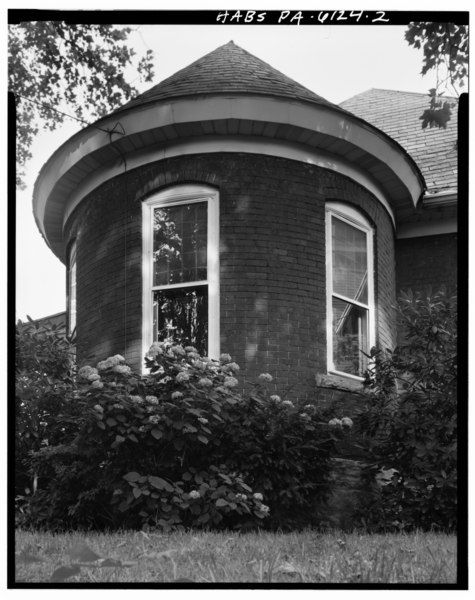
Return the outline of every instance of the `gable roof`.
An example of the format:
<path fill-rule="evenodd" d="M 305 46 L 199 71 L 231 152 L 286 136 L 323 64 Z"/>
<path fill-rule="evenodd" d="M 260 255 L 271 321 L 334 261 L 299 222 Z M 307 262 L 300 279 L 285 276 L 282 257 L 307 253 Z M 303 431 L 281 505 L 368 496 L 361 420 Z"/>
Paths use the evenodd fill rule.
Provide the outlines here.
<path fill-rule="evenodd" d="M 169 77 L 116 110 L 115 113 L 148 103 L 167 99 L 201 95 L 235 93 L 254 94 L 303 100 L 330 107 L 341 111 L 341 108 L 311 91 L 252 54 L 230 41 L 226 44 L 217 48 Z"/>
<path fill-rule="evenodd" d="M 457 132 L 457 114 L 455 109 L 446 129 L 436 127 L 423 129 L 420 117 L 429 106 L 429 96 L 424 94 L 380 89 L 370 89 L 341 103 L 340 106 L 371 123 L 395 139 L 410 155 L 418 165 L 424 177 L 428 195 L 445 192 L 455 192 L 457 188 L 457 152 L 456 148 Z M 449 99 L 455 101 L 455 97 Z"/>

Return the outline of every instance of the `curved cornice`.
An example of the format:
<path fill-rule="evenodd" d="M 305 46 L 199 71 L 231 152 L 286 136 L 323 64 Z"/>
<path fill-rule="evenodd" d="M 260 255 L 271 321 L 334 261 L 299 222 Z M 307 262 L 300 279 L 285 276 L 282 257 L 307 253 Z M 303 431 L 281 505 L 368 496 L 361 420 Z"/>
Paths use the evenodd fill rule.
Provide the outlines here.
<path fill-rule="evenodd" d="M 185 98 L 143 106 L 100 120 L 100 128 L 89 126 L 71 138 L 56 151 L 42 169 L 35 185 L 33 202 L 36 221 L 47 243 L 59 258 L 64 259 L 63 226 L 73 207 L 96 186 L 117 174 L 117 162 L 126 160 L 127 168 L 174 155 L 180 144 L 188 145 L 188 153 L 192 153 L 193 143 L 200 142 L 202 150 L 211 144 L 223 151 L 230 151 L 226 141 L 245 148 L 251 138 L 263 152 L 272 154 L 286 146 L 294 159 L 307 161 L 345 174 L 366 186 L 397 216 L 398 210 L 415 206 L 423 192 L 424 184 L 417 166 L 396 142 L 372 126 L 349 114 L 304 102 L 278 98 L 235 95 Z"/>

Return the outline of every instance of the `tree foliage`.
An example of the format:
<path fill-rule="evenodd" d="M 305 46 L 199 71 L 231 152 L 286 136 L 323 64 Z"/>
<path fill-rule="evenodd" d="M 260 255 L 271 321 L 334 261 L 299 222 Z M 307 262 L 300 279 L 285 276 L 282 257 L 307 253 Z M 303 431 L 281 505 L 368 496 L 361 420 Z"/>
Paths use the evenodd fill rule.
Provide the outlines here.
<path fill-rule="evenodd" d="M 68 423 L 64 422 L 60 426 L 56 426 L 56 418 L 66 397 L 74 387 L 74 350 L 69 340 L 65 338 L 58 327 L 39 324 L 33 321 L 26 322 L 18 321 L 15 333 L 15 459 L 15 490 L 17 498 L 21 501 L 25 494 L 29 494 L 33 488 L 34 475 L 29 472 L 31 454 L 48 444 L 59 443 L 63 436 L 68 436 L 70 429 Z"/>
<path fill-rule="evenodd" d="M 446 128 L 448 120 L 450 120 L 454 103 L 443 97 L 444 92 L 459 96 L 459 92 L 465 85 L 468 75 L 468 26 L 451 23 L 442 23 L 421 22 L 417 23 L 410 23 L 405 33 L 405 39 L 414 49 L 423 49 L 423 66 L 421 72 L 422 76 L 435 69 L 437 74 L 437 87 L 429 91 L 430 100 L 428 109 L 426 109 L 421 117 L 423 128 L 436 126 Z"/>
<path fill-rule="evenodd" d="M 426 296 L 409 292 L 400 298 L 399 314 L 405 333 L 405 340 L 392 351 L 372 350 L 373 366 L 368 373 L 368 399 L 359 420 L 364 439 L 363 446 L 368 449 L 374 461 L 370 468 L 371 479 L 376 472 L 376 479 L 382 483 L 381 494 L 373 505 L 365 510 L 366 524 L 375 528 L 392 529 L 434 528 L 449 530 L 457 528 L 457 299 L 441 292 Z"/>
<path fill-rule="evenodd" d="M 15 96 L 17 115 L 17 183 L 24 187 L 24 170 L 26 162 L 31 158 L 31 145 L 34 138 L 41 129 L 53 130 L 64 121 L 65 113 L 86 121 L 101 117 L 122 104 L 138 92 L 126 74 L 129 68 L 144 81 L 151 81 L 154 75 L 152 62 L 153 53 L 150 49 L 140 58 L 127 43 L 132 28 L 98 24 L 71 24 L 59 21 L 39 22 L 32 21 L 9 25 L 9 61 L 8 65 L 9 89 Z"/>

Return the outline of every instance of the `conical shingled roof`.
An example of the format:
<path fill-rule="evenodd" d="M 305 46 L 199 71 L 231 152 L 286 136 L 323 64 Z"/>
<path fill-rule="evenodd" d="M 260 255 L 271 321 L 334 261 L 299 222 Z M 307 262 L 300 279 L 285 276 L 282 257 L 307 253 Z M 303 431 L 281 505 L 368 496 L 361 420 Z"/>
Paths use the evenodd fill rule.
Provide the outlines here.
<path fill-rule="evenodd" d="M 330 107 L 343 112 L 342 109 L 314 93 L 260 59 L 256 57 L 234 43 L 230 41 L 177 72 L 115 111 L 118 112 L 152 102 L 193 95 L 209 95 L 233 93 L 254 94 L 278 97 L 284 97 L 306 101 Z"/>

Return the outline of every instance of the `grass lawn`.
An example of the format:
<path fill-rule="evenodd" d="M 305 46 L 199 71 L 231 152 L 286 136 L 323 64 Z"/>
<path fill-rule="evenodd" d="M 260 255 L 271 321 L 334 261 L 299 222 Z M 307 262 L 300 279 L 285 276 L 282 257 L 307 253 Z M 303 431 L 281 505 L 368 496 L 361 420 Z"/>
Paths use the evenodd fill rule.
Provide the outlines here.
<path fill-rule="evenodd" d="M 192 532 L 167 534 L 150 532 L 76 533 L 53 534 L 45 532 L 18 531 L 16 535 L 16 578 L 18 582 L 42 582 L 61 581 L 92 584 L 106 582 L 160 583 L 186 579 L 198 583 L 232 582 L 295 583 L 378 583 L 439 584 L 456 583 L 456 536 L 430 533 L 370 535 L 338 532 L 323 533 L 308 530 L 304 532 L 281 534 L 263 532 L 240 534 L 229 532 L 218 533 Z M 65 566 L 70 570 L 56 571 Z"/>

